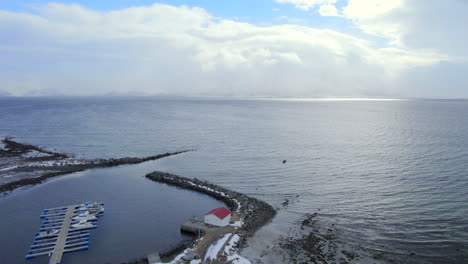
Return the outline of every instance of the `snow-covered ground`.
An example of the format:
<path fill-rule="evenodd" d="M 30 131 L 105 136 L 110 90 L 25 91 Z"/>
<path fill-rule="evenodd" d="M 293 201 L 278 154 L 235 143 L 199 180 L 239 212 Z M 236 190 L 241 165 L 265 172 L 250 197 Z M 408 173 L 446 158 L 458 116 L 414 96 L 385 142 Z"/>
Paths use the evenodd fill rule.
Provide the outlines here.
<path fill-rule="evenodd" d="M 212 244 L 208 249 L 205 255 L 204 261 L 217 259 L 218 254 L 219 252 L 223 247 L 223 246 L 230 237 L 233 234 L 229 233 L 227 234 L 226 234 L 221 238 Z"/>
<path fill-rule="evenodd" d="M 24 158 L 34 158 L 43 157 L 47 157 L 51 156 L 51 154 L 37 151 L 33 150 L 35 151 L 32 151 L 25 153 L 21 155 Z"/>
<path fill-rule="evenodd" d="M 240 236 L 238 234 L 234 234 L 226 245 L 224 249 L 224 253 L 227 257 L 227 261 L 232 261 L 233 264 L 251 264 L 251 262 L 238 254 L 236 246 L 240 240 Z"/>
<path fill-rule="evenodd" d="M 237 245 L 241 239 L 238 234 L 226 233 L 222 237 L 211 244 L 208 249 L 203 260 L 201 259 L 194 259 L 187 263 L 194 264 L 208 263 L 212 260 L 215 260 L 221 257 L 225 257 L 228 263 L 237 264 L 252 264 L 249 260 L 239 255 Z M 167 264 L 175 264 L 182 260 L 184 256 L 190 253 L 194 249 L 187 249 L 180 254 L 172 261 Z"/>
<path fill-rule="evenodd" d="M 228 225 L 235 227 L 241 227 L 243 223 L 244 222 L 240 220 L 235 222 L 231 224 Z"/>
<path fill-rule="evenodd" d="M 72 159 L 64 159 L 66 160 L 53 161 L 35 162 L 29 163 L 23 166 L 24 167 L 49 167 L 62 166 L 79 165 L 88 164 L 91 162 L 87 161 Z"/>

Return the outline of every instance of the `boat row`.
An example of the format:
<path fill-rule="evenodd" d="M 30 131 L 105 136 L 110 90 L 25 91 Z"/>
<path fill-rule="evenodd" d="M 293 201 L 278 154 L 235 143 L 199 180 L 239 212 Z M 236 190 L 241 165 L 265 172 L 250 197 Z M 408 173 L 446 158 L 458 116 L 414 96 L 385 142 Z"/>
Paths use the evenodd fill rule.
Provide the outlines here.
<path fill-rule="evenodd" d="M 100 214 L 104 213 L 104 210 L 103 203 L 99 203 L 95 202 L 94 203 L 88 202 L 86 203 L 80 204 L 75 206 L 75 214 L 78 218 L 78 216 L 83 216 L 92 215 L 99 216 Z M 60 208 L 44 209 L 42 215 L 41 213 L 40 218 L 47 219 L 59 219 L 64 217 L 68 207 L 58 207 Z"/>
<path fill-rule="evenodd" d="M 57 249 L 63 253 L 81 250 L 85 250 L 89 248 L 89 243 L 90 229 L 97 228 L 96 222 L 100 216 L 104 214 L 104 203 L 88 202 L 72 206 L 44 209 L 40 216 L 43 220 L 40 228 L 26 256 L 26 259 L 44 255 L 51 255 Z"/>

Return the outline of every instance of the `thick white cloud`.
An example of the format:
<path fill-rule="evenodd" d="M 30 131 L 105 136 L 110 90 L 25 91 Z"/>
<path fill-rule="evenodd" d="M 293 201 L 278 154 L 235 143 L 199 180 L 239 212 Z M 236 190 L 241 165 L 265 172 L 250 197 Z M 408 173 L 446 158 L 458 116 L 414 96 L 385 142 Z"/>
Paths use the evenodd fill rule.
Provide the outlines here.
<path fill-rule="evenodd" d="M 336 2 L 338 0 L 276 0 L 276 2 L 284 4 L 292 4 L 297 8 L 305 10 L 308 10 L 318 5 L 328 4 L 332 4 Z"/>
<path fill-rule="evenodd" d="M 354 23 L 366 33 L 387 39 L 390 43 L 401 47 L 417 49 L 430 49 L 453 55 L 464 56 L 468 56 L 468 51 L 467 47 L 468 39 L 468 32 L 466 28 L 468 24 L 468 1 L 454 0 L 382 0 L 378 1 L 358 0 L 349 0 L 348 4 L 343 11 L 344 17 L 351 19 Z"/>
<path fill-rule="evenodd" d="M 160 4 L 103 12 L 89 10 L 78 5 L 48 4 L 39 8 L 33 13 L 20 13 L 0 11 L 0 76 L 2 83 L 0 90 L 17 95 L 22 95 L 136 93 L 195 95 L 278 96 L 401 96 L 400 90 L 394 85 L 401 84 L 400 76 L 418 67 L 428 67 L 452 59 L 441 52 L 418 50 L 403 47 L 379 48 L 372 42 L 331 30 L 294 25 L 260 26 L 217 18 L 200 8 L 178 7 Z"/>
<path fill-rule="evenodd" d="M 321 5 L 318 11 L 318 13 L 322 16 L 340 16 L 338 9 L 333 5 L 329 4 L 325 4 L 327 5 Z"/>
<path fill-rule="evenodd" d="M 348 5 L 344 8 L 344 12 L 347 17 L 354 19 L 362 20 L 369 19 L 374 19 L 387 13 L 397 8 L 401 8 L 403 5 L 403 0 L 377 0 L 373 1 L 365 0 L 348 0 Z"/>

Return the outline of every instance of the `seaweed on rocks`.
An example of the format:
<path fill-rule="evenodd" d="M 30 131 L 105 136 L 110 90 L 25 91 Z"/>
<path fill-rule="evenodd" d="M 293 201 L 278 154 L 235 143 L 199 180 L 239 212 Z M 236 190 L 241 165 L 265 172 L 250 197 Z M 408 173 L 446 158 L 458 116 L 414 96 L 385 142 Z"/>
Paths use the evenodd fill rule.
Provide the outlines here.
<path fill-rule="evenodd" d="M 356 254 L 350 251 L 342 250 L 338 250 L 338 243 L 336 233 L 335 235 L 336 230 L 329 228 L 323 231 L 320 231 L 318 226 L 317 213 L 312 214 L 307 214 L 298 225 L 292 228 L 289 236 L 280 239 L 279 244 L 284 261 L 288 263 L 298 264 L 309 263 L 319 263 L 323 264 L 332 263 L 350 263 L 358 258 Z"/>

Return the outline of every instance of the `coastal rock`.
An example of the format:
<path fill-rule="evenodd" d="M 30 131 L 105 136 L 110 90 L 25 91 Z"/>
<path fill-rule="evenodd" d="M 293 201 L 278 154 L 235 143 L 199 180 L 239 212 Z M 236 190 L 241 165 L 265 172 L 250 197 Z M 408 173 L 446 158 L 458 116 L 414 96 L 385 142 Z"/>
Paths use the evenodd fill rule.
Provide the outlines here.
<path fill-rule="evenodd" d="M 153 172 L 146 175 L 145 177 L 151 180 L 183 188 L 188 189 L 207 194 L 223 202 L 233 211 L 237 210 L 243 219 L 244 223 L 241 228 L 245 233 L 246 235 L 251 236 L 261 227 L 270 221 L 276 214 L 276 210 L 270 205 L 262 201 L 252 197 L 247 196 L 241 193 L 230 190 L 220 186 L 196 179 L 191 179 L 184 177 L 162 172 Z"/>
<path fill-rule="evenodd" d="M 187 150 L 144 157 L 130 157 L 107 159 L 73 159 L 71 155 L 50 151 L 44 149 L 37 146 L 22 143 L 14 141 L 10 138 L 6 138 L 1 141 L 0 154 L 0 158 L 7 161 L 7 168 L 0 168 L 0 175 L 3 173 L 15 173 L 22 176 L 15 178 L 2 178 L 3 181 L 0 181 L 0 193 L 11 191 L 19 187 L 29 185 L 33 185 L 41 183 L 47 179 L 61 175 L 81 171 L 92 168 L 117 166 L 121 165 L 141 163 L 147 161 L 154 160 L 174 155 L 181 154 L 192 150 Z"/>

